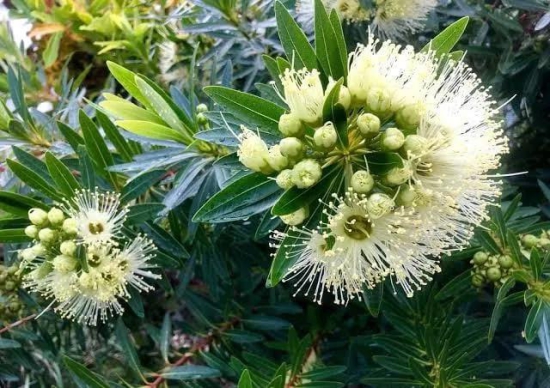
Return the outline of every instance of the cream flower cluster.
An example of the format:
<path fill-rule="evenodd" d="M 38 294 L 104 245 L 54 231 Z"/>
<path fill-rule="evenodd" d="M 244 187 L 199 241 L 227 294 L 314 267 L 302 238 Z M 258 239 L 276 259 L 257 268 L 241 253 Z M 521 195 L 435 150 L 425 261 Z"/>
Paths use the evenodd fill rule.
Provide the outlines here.
<path fill-rule="evenodd" d="M 58 207 L 54 207 L 47 212 L 37 208 L 29 210 L 30 225 L 25 229 L 25 233 L 34 240 L 34 245 L 19 252 L 25 272 L 23 280 L 24 286 L 55 302 L 57 311 L 63 316 L 84 324 L 96 325 L 99 317 L 103 322 L 112 314 L 122 314 L 123 310 L 122 301 L 130 298 L 128 287 L 132 287 L 139 291 L 147 291 L 153 288 L 145 282 L 146 278 L 153 279 L 159 277 L 150 271 L 151 266 L 149 261 L 153 256 L 156 249 L 153 243 L 140 235 L 127 245 L 119 246 L 120 231 L 128 210 L 120 207 L 120 202 L 117 194 L 86 190 L 77 193 L 73 199 Z"/>
<path fill-rule="evenodd" d="M 438 269 L 438 259 L 443 253 L 463 247 L 470 240 L 474 228 L 487 218 L 487 208 L 500 197 L 500 179 L 489 173 L 500 166 L 500 157 L 508 151 L 507 141 L 502 132 L 496 104 L 475 74 L 461 61 L 440 62 L 433 52 L 416 53 L 411 46 L 403 47 L 371 38 L 367 45 L 359 45 L 349 58 L 348 75 L 343 86 L 330 80 L 325 86 L 316 70 L 288 70 L 280 77 L 284 90 L 280 92 L 290 111 L 280 117 L 279 128 L 283 138 L 277 146 L 288 164 L 275 166 L 270 160 L 270 150 L 257 133 L 246 131 L 239 150 L 240 159 L 246 166 L 274 177 L 281 188 L 307 189 L 316 185 L 328 170 L 339 169 L 338 177 L 344 177 L 345 190 L 321 195 L 325 215 L 322 222 L 310 228 L 297 227 L 310 217 L 308 207 L 280 218 L 291 227 L 286 233 L 274 233 L 278 249 L 288 235 L 296 239 L 288 257 L 294 264 L 285 278 L 294 281 L 299 291 L 313 294 L 314 299 L 320 302 L 325 291 L 332 293 L 337 303 L 345 303 L 389 277 L 409 295 L 426 283 Z M 333 87 L 339 87 L 339 102 L 347 112 L 346 134 L 336 133 L 335 126 L 343 123 L 324 122 L 322 106 Z"/>
<path fill-rule="evenodd" d="M 402 38 L 407 34 L 420 30 L 426 21 L 427 16 L 437 5 L 437 0 L 374 0 L 372 8 L 368 9 L 363 6 L 359 0 L 322 0 L 327 11 L 336 10 L 341 19 L 350 23 L 354 23 L 366 21 L 370 23 L 374 32 L 385 38 L 398 39 Z M 314 0 L 299 0 L 297 3 L 296 14 L 297 20 L 302 26 L 306 32 L 312 32 L 314 29 Z"/>

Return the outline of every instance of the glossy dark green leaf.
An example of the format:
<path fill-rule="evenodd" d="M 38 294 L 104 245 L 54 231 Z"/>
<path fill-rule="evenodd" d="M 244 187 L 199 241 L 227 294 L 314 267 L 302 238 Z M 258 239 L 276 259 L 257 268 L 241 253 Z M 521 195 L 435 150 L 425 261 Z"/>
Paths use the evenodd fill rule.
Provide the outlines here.
<path fill-rule="evenodd" d="M 500 254 L 501 250 L 499 246 L 488 232 L 484 230 L 479 229 L 475 231 L 475 235 L 477 239 L 485 250 L 493 254 Z"/>
<path fill-rule="evenodd" d="M 466 16 L 458 20 L 452 24 L 444 30 L 428 43 L 422 50 L 422 52 L 426 52 L 430 50 L 435 51 L 437 56 L 449 53 L 460 39 L 465 31 L 469 21 L 469 17 Z"/>
<path fill-rule="evenodd" d="M 209 367 L 198 365 L 184 365 L 182 366 L 178 366 L 172 367 L 161 373 L 161 376 L 167 380 L 172 380 L 185 381 L 220 377 L 220 372 L 217 370 Z"/>
<path fill-rule="evenodd" d="M 160 348 L 161 354 L 165 362 L 168 363 L 168 359 L 170 347 L 171 346 L 170 342 L 172 337 L 172 327 L 170 314 L 171 313 L 167 312 L 164 317 L 162 326 L 160 334 Z"/>
<path fill-rule="evenodd" d="M 237 388 L 253 388 L 252 382 L 249 371 L 248 370 L 244 370 L 241 375 L 238 382 Z"/>
<path fill-rule="evenodd" d="M 527 316 L 525 323 L 524 334 L 526 342 L 531 343 L 537 336 L 539 329 L 541 325 L 544 313 L 549 309 L 548 304 L 541 299 L 539 299 L 532 305 Z"/>
<path fill-rule="evenodd" d="M 366 155 L 365 154 L 369 168 L 372 173 L 381 175 L 386 173 L 394 168 L 399 168 L 403 167 L 403 159 L 397 153 L 383 152 L 374 152 Z"/>
<path fill-rule="evenodd" d="M 118 152 L 124 161 L 128 162 L 132 161 L 132 158 L 134 154 L 127 140 L 122 136 L 120 132 L 109 118 L 104 114 L 100 111 L 96 111 L 96 116 L 98 121 L 106 135 Z"/>
<path fill-rule="evenodd" d="M 342 57 L 342 51 L 340 50 L 341 38 L 337 37 L 337 33 L 341 33 L 343 31 L 338 23 L 339 30 L 335 31 L 334 26 L 331 22 L 327 13 L 326 8 L 321 0 L 314 0 L 315 16 L 314 20 L 315 30 L 315 51 L 318 59 L 324 71 L 325 75 L 329 76 L 336 80 L 346 76 L 347 74 L 347 54 Z"/>
<path fill-rule="evenodd" d="M 84 139 L 74 130 L 67 125 L 60 121 L 58 121 L 57 124 L 58 128 L 63 136 L 71 146 L 76 153 L 79 145 L 84 145 Z"/>
<path fill-rule="evenodd" d="M 32 208 L 40 208 L 45 210 L 49 210 L 49 206 L 42 202 L 29 197 L 18 194 L 12 192 L 4 191 L 0 191 L 0 209 L 8 213 L 19 216 L 24 217 L 28 217 L 28 211 Z"/>
<path fill-rule="evenodd" d="M 37 190 L 44 195 L 56 201 L 62 201 L 63 199 L 62 195 L 49 183 L 33 170 L 15 161 L 7 159 L 7 163 L 10 169 L 15 175 L 29 186 Z"/>
<path fill-rule="evenodd" d="M 130 367 L 138 376 L 142 376 L 140 363 L 136 348 L 131 339 L 128 330 L 121 319 L 119 319 L 115 327 L 115 336 L 122 349 L 122 354 L 124 355 L 125 359 Z"/>
<path fill-rule="evenodd" d="M 72 198 L 75 194 L 80 188 L 80 186 L 70 170 L 59 160 L 55 156 L 48 151 L 45 156 L 46 164 L 52 178 L 56 184 L 60 192 L 64 194 L 67 199 Z"/>
<path fill-rule="evenodd" d="M 91 371 L 82 364 L 72 359 L 67 356 L 63 356 L 63 361 L 65 365 L 72 375 L 77 381 L 82 382 L 86 386 L 92 388 L 110 388 L 109 384 L 106 382 L 104 377 L 101 377 L 95 373 Z"/>
<path fill-rule="evenodd" d="M 163 170 L 152 170 L 142 174 L 131 180 L 122 188 L 120 200 L 123 204 L 131 201 L 143 194 L 152 186 L 160 180 L 167 173 Z"/>

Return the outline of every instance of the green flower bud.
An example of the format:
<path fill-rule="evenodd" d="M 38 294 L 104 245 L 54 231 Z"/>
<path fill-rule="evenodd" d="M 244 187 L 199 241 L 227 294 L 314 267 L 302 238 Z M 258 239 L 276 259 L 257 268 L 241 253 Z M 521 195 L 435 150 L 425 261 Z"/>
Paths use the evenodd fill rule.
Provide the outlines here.
<path fill-rule="evenodd" d="M 550 249 L 550 239 L 546 238 L 540 238 L 539 240 L 539 244 L 541 248 L 546 249 Z"/>
<path fill-rule="evenodd" d="M 207 116 L 203 113 L 198 113 L 196 116 L 197 123 L 200 125 L 204 125 L 208 124 L 209 121 Z"/>
<path fill-rule="evenodd" d="M 39 243 L 30 248 L 36 256 L 43 256 L 47 253 L 47 249 L 46 248 L 43 244 Z"/>
<path fill-rule="evenodd" d="M 281 140 L 280 145 L 280 150 L 281 154 L 289 158 L 295 159 L 299 159 L 303 155 L 305 147 L 303 142 L 299 139 L 295 137 L 288 137 Z"/>
<path fill-rule="evenodd" d="M 500 279 L 502 275 L 500 269 L 496 267 L 492 267 L 487 269 L 487 278 L 491 281 L 496 281 Z"/>
<path fill-rule="evenodd" d="M 296 187 L 301 189 L 308 188 L 314 185 L 319 181 L 322 176 L 322 172 L 321 165 L 316 161 L 312 159 L 305 159 L 294 166 L 292 170 L 292 181 Z"/>
<path fill-rule="evenodd" d="M 379 218 L 391 212 L 395 206 L 395 204 L 392 198 L 385 194 L 376 193 L 371 195 L 368 199 L 366 207 L 370 217 L 373 219 Z"/>
<path fill-rule="evenodd" d="M 63 241 L 60 245 L 60 251 L 63 255 L 72 256 L 75 254 L 77 247 L 74 241 L 69 240 L 67 241 Z"/>
<path fill-rule="evenodd" d="M 48 213 L 48 219 L 50 223 L 54 225 L 58 225 L 62 223 L 64 221 L 65 217 L 64 213 L 59 209 L 57 208 L 52 208 Z"/>
<path fill-rule="evenodd" d="M 380 131 L 381 124 L 380 119 L 376 116 L 370 113 L 362 113 L 357 119 L 357 125 L 360 132 L 364 137 L 373 137 L 377 135 Z"/>
<path fill-rule="evenodd" d="M 347 110 L 351 105 L 351 95 L 349 90 L 346 86 L 342 85 L 340 87 L 338 102 L 339 103 Z"/>
<path fill-rule="evenodd" d="M 400 189 L 398 195 L 396 199 L 397 205 L 407 207 L 409 207 L 413 205 L 417 197 L 417 193 L 415 189 L 409 185 L 404 185 L 400 187 Z"/>
<path fill-rule="evenodd" d="M 482 287 L 484 283 L 484 278 L 480 274 L 476 274 L 472 276 L 472 285 L 479 288 L 480 287 Z"/>
<path fill-rule="evenodd" d="M 415 129 L 419 126 L 421 118 L 424 113 L 424 109 L 422 104 L 413 104 L 404 107 L 397 112 L 395 119 L 396 122 L 399 127 L 410 130 Z"/>
<path fill-rule="evenodd" d="M 38 280 L 42 279 L 48 275 L 49 274 L 50 274 L 53 269 L 53 268 L 50 262 L 45 262 L 37 268 L 30 272 L 29 275 L 32 279 Z"/>
<path fill-rule="evenodd" d="M 502 268 L 507 269 L 511 268 L 513 266 L 514 262 L 512 258 L 510 256 L 506 255 L 503 255 L 498 258 L 498 262 Z"/>
<path fill-rule="evenodd" d="M 37 208 L 33 208 L 29 210 L 28 215 L 29 219 L 31 223 L 38 226 L 42 226 L 46 224 L 48 219 L 48 215 L 47 214 L 44 210 Z"/>
<path fill-rule="evenodd" d="M 53 242 L 57 237 L 57 233 L 53 230 L 49 228 L 44 228 L 39 231 L 38 236 L 39 240 L 42 242 L 47 244 Z"/>
<path fill-rule="evenodd" d="M 292 170 L 288 169 L 281 171 L 278 175 L 276 179 L 276 182 L 279 187 L 285 190 L 287 190 L 293 187 L 294 183 L 292 181 Z"/>
<path fill-rule="evenodd" d="M 403 168 L 399 168 L 397 167 L 392 169 L 385 175 L 384 179 L 384 183 L 390 186 L 398 186 L 407 182 L 411 178 L 412 174 L 411 169 L 409 165 L 405 163 Z"/>
<path fill-rule="evenodd" d="M 9 307 L 8 307 L 11 312 L 15 313 L 19 311 L 21 307 L 20 303 L 16 302 L 13 302 L 9 304 Z"/>
<path fill-rule="evenodd" d="M 351 186 L 354 191 L 359 194 L 365 194 L 369 193 L 372 189 L 374 185 L 374 180 L 371 174 L 364 170 L 359 170 L 354 173 L 351 179 Z"/>
<path fill-rule="evenodd" d="M 392 99 L 390 94 L 385 90 L 381 88 L 371 88 L 367 94 L 366 105 L 368 109 L 376 114 L 383 115 L 388 114 L 391 108 Z"/>
<path fill-rule="evenodd" d="M 488 259 L 488 255 L 487 253 L 482 251 L 479 251 L 474 254 L 473 259 L 475 264 L 480 265 L 484 264 Z"/>
<path fill-rule="evenodd" d="M 281 220 L 287 225 L 294 226 L 296 226 L 304 222 L 304 220 L 308 217 L 309 213 L 308 208 L 304 207 L 292 213 L 286 215 L 280 216 Z"/>
<path fill-rule="evenodd" d="M 16 284 L 12 281 L 7 281 L 4 286 L 4 289 L 7 291 L 12 291 L 16 288 Z"/>
<path fill-rule="evenodd" d="M 63 223 L 62 228 L 63 232 L 64 232 L 69 235 L 75 235 L 79 232 L 78 231 L 76 220 L 75 220 L 71 218 L 67 218 Z"/>
<path fill-rule="evenodd" d="M 296 115 L 291 113 L 287 113 L 289 114 L 284 114 L 280 117 L 278 125 L 279 131 L 286 137 L 300 137 L 304 135 L 305 129 L 303 124 Z"/>
<path fill-rule="evenodd" d="M 276 145 L 269 148 L 268 162 L 271 168 L 276 171 L 280 171 L 288 166 L 289 162 L 287 158 L 281 154 L 280 145 Z"/>
<path fill-rule="evenodd" d="M 526 248 L 532 248 L 536 246 L 538 244 L 539 240 L 536 236 L 529 234 L 522 236 L 522 239 L 521 239 Z"/>
<path fill-rule="evenodd" d="M 338 136 L 335 128 L 332 122 L 326 122 L 322 127 L 317 129 L 314 134 L 314 141 L 315 145 L 322 149 L 326 151 L 332 150 L 335 146 L 338 140 Z"/>
<path fill-rule="evenodd" d="M 196 111 L 199 113 L 204 113 L 208 111 L 208 108 L 206 104 L 201 103 L 196 107 Z"/>
<path fill-rule="evenodd" d="M 399 129 L 395 128 L 388 128 L 383 135 L 381 144 L 383 149 L 387 151 L 394 151 L 402 147 L 405 141 L 405 137 L 403 133 Z"/>
<path fill-rule="evenodd" d="M 58 255 L 53 259 L 52 264 L 54 269 L 59 272 L 63 273 L 67 273 L 72 271 L 76 268 L 77 264 L 77 260 L 74 258 L 70 256 L 66 255 Z"/>
<path fill-rule="evenodd" d="M 407 154 L 407 155 L 420 156 L 424 155 L 427 151 L 427 139 L 422 136 L 418 135 L 408 135 L 405 140 L 403 147 Z"/>
<path fill-rule="evenodd" d="M 36 225 L 30 225 L 25 228 L 25 234 L 29 237 L 35 239 L 38 235 L 38 229 Z"/>
<path fill-rule="evenodd" d="M 14 264 L 7 268 L 7 273 L 11 275 L 13 275 L 17 273 L 19 269 L 18 265 L 16 265 Z"/>

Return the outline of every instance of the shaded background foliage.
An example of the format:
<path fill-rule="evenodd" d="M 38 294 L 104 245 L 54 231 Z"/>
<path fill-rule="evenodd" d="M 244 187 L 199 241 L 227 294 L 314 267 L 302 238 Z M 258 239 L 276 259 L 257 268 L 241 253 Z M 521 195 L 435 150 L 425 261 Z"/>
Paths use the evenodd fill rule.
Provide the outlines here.
<path fill-rule="evenodd" d="M 203 0 L 192 3 L 171 1 L 145 2 L 131 0 L 74 2 L 12 0 L 12 15 L 32 20 L 35 39 L 28 48 L 13 42 L 5 22 L 0 32 L 0 89 L 5 103 L 0 110 L 2 154 L 33 170 L 44 169 L 43 155 L 50 150 L 84 183 L 119 189 L 128 201 L 136 200 L 127 227 L 147 232 L 160 249 L 157 262 L 165 274 L 150 294 L 131 296 L 124 317 L 89 329 L 61 319 L 48 310 L 35 319 L 46 304 L 21 289 L 9 290 L 4 277 L 25 242 L 12 237 L 4 246 L 4 267 L 0 268 L 2 299 L 0 339 L 0 379 L 5 386 L 87 386 L 282 387 L 530 387 L 550 387 L 550 299 L 546 295 L 550 268 L 548 250 L 542 247 L 522 256 L 518 236 L 550 230 L 548 205 L 550 201 L 549 138 L 550 9 L 543 0 L 443 1 L 429 19 L 426 28 L 410 40 L 418 49 L 459 17 L 470 16 L 470 24 L 456 48 L 467 52 L 466 59 L 503 104 L 515 96 L 503 111 L 512 149 L 503 171 L 529 173 L 510 178 L 501 209 L 493 212 L 486 228 L 479 231 L 470 248 L 446 258 L 433 284 L 410 300 L 395 294 L 391 284 L 364 293 L 366 297 L 345 307 L 315 304 L 303 296 L 294 297 L 291 285 L 265 288 L 271 253 L 266 237 L 270 217 L 218 224 L 199 224 L 190 219 L 202 202 L 230 182 L 234 161 L 227 155 L 236 142 L 215 132 L 227 122 L 236 128 L 232 115 L 221 117 L 201 87 L 218 84 L 255 92 L 270 100 L 275 98 L 262 57 L 282 54 L 272 1 Z M 107 61 L 116 62 L 170 93 L 159 97 L 174 104 L 170 107 L 187 126 L 191 139 L 157 140 L 124 132 L 122 137 L 100 108 L 102 91 L 125 96 L 133 95 Z M 479 250 L 495 255 L 513 251 L 524 275 L 509 279 L 500 287 L 472 287 L 470 258 Z M 27 208 L 20 202 L 8 209 L 4 194 L 0 194 L 2 231 L 21 226 Z M 14 176 L 3 163 L 2 189 L 26 194 L 31 192 L 21 176 Z M 366 25 L 344 25 L 349 48 L 366 38 Z M 110 31 L 80 28 L 83 24 L 102 27 L 108 22 L 106 15 L 117 15 Z M 93 143 L 102 143 L 109 156 L 104 165 Z M 6 307 L 15 294 L 18 309 Z M 104 140 L 89 137 L 101 130 Z M 294 9 L 294 2 L 284 2 L 287 9 Z M 197 106 L 208 104 L 208 113 Z"/>

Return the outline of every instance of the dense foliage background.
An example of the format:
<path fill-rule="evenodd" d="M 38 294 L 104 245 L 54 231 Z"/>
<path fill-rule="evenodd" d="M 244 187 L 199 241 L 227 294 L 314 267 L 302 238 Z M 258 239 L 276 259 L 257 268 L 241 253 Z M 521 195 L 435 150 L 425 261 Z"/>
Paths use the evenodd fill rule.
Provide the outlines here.
<path fill-rule="evenodd" d="M 452 23 L 468 15 L 470 23 L 454 49 L 466 52 L 465 59 L 501 104 L 512 149 L 501 171 L 509 174 L 501 207 L 491 210 L 491 219 L 478 230 L 470 248 L 443 258 L 443 270 L 430 285 L 410 299 L 395 291 L 389 281 L 345 306 L 314 303 L 285 283 L 266 288 L 271 259 L 268 232 L 279 225 L 265 211 L 272 205 L 274 192 L 267 191 L 240 210 L 251 217 L 230 216 L 222 223 L 204 223 L 192 218 L 205 201 L 233 180 L 235 140 L 221 131 L 225 126 L 238 127 L 239 117 L 219 113 L 219 96 L 205 86 L 222 85 L 277 101 L 271 82 L 270 59 L 283 55 L 273 0 L 142 1 L 138 0 L 13 0 L 4 4 L 10 14 L 0 26 L 0 145 L 3 163 L 0 167 L 0 236 L 4 252 L 0 275 L 0 379 L 2 386 L 73 387 L 148 386 L 271 388 L 312 387 L 550 387 L 550 156 L 550 5 L 544 0 L 442 0 L 422 30 L 405 41 L 419 49 Z M 29 207 L 58 200 L 72 187 L 62 177 L 67 170 L 82 187 L 99 187 L 121 193 L 121 202 L 131 205 L 126 229 L 146 233 L 160 249 L 155 260 L 162 276 L 151 293 L 132 294 L 123 314 L 95 327 L 64 320 L 46 306 L 50 303 L 20 287 L 18 251 L 30 243 L 23 233 Z M 512 256 L 517 265 L 509 276 L 504 263 L 502 282 L 491 282 L 474 274 L 484 272 L 483 261 L 471 260 L 477 252 L 484 252 L 496 262 L 500 256 Z M 367 39 L 367 23 L 343 24 L 348 49 Z M 153 123 L 158 119 L 169 124 L 160 138 Z M 143 118 L 140 125 L 127 122 L 133 114 Z M 294 1 L 281 2 L 294 15 Z M 28 32 L 24 40 L 15 39 L 24 30 Z M 106 98 L 103 93 L 119 96 L 120 100 Z"/>

